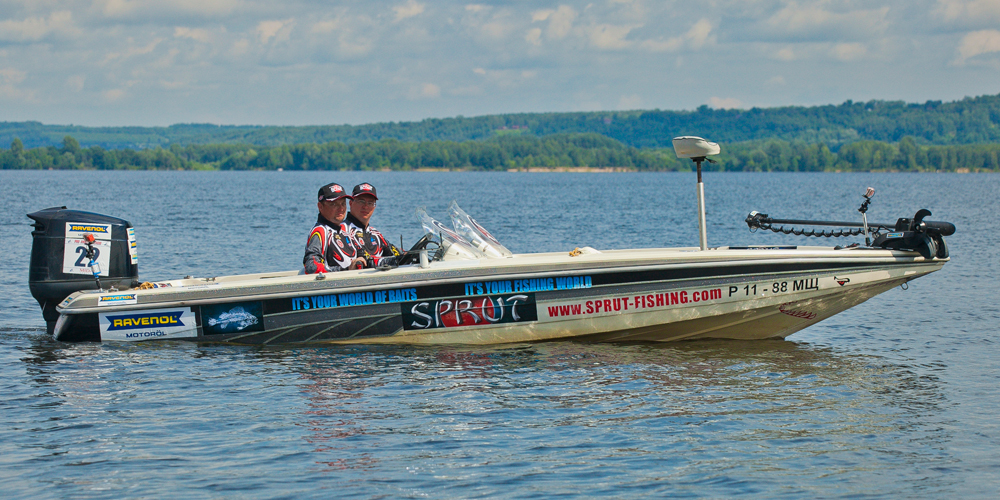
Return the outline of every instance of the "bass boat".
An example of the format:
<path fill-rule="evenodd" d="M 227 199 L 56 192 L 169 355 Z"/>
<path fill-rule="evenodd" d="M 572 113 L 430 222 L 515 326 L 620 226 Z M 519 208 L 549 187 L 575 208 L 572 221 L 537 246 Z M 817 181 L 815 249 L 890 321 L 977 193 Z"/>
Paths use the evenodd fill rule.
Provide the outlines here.
<path fill-rule="evenodd" d="M 693 136 L 674 139 L 677 156 L 694 160 L 698 171 L 699 247 L 614 250 L 578 248 L 570 252 L 514 254 L 453 202 L 450 227 L 417 210 L 426 235 L 393 265 L 307 276 L 302 270 L 141 283 L 138 277 L 136 242 L 131 224 L 123 219 L 58 207 L 29 214 L 35 225 L 29 283 L 53 337 L 60 341 L 138 341 L 167 339 L 254 344 L 339 343 L 490 344 L 559 340 L 606 341 L 667 341 L 714 338 L 745 339 L 782 338 L 909 281 L 942 268 L 949 259 L 944 237 L 955 233 L 953 224 L 926 220 L 929 210 L 891 223 L 869 223 L 865 215 L 874 191 L 865 192 L 860 223 L 777 219 L 753 211 L 746 219 L 749 228 L 811 236 L 863 236 L 866 243 L 843 246 L 707 246 L 701 163 L 720 151 L 718 145 Z M 840 229 L 803 229 L 808 225 Z"/>

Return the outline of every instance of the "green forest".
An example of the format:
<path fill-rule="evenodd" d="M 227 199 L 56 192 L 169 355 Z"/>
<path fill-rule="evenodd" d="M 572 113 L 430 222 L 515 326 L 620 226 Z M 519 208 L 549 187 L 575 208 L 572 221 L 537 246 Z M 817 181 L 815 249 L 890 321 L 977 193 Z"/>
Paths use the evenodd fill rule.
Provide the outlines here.
<path fill-rule="evenodd" d="M 0 169 L 13 169 L 178 170 L 402 170 L 435 169 L 491 171 L 561 167 L 622 168 L 638 171 L 685 171 L 693 169 L 692 161 L 677 159 L 672 148 L 636 148 L 595 132 L 543 135 L 505 134 L 483 140 L 406 142 L 394 139 L 349 143 L 339 141 L 270 146 L 243 144 L 174 145 L 144 149 L 106 149 L 100 146 L 82 147 L 75 137 L 65 135 L 60 146 L 26 148 L 20 139 L 15 138 L 8 149 L 0 150 Z M 708 171 L 866 171 L 937 172 L 1000 172 L 1000 144 L 936 145 L 921 144 L 917 138 L 907 136 L 896 142 L 861 140 L 842 145 L 836 152 L 825 144 L 773 139 L 724 144 L 715 164 L 704 164 Z"/>
<path fill-rule="evenodd" d="M 952 102 L 930 101 L 920 104 L 891 101 L 846 102 L 838 105 L 716 110 L 703 106 L 691 111 L 638 110 L 618 112 L 532 113 L 434 119 L 412 122 L 317 126 L 225 126 L 205 124 L 180 124 L 167 127 L 95 127 L 46 125 L 36 122 L 0 122 L 0 144 L 10 144 L 9 150 L 0 148 L 0 169 L 366 170 L 406 170 L 435 169 L 487 171 L 550 168 L 609 168 L 642 171 L 682 171 L 692 169 L 692 162 L 677 160 L 670 145 L 672 137 L 695 134 L 723 145 L 717 163 L 704 165 L 707 170 L 744 171 L 920 171 L 997 172 L 1000 146 L 1000 95 L 968 98 Z"/>
<path fill-rule="evenodd" d="M 714 109 L 704 106 L 687 111 L 645 110 L 601 112 L 507 114 L 473 117 L 434 118 L 413 122 L 395 122 L 360 125 L 274 126 L 249 126 L 198 124 L 179 124 L 166 127 L 91 127 L 68 125 L 47 125 L 36 122 L 0 122 L 0 144 L 7 145 L 17 137 L 25 148 L 61 147 L 64 136 L 72 136 L 84 147 L 99 146 L 108 150 L 170 148 L 174 145 L 245 144 L 257 146 L 290 146 L 337 143 L 350 144 L 378 142 L 391 138 L 403 142 L 463 142 L 512 135 L 543 137 L 555 134 L 600 134 L 632 147 L 648 149 L 668 148 L 672 138 L 681 135 L 697 135 L 722 144 L 730 144 L 778 139 L 792 143 L 822 144 L 835 151 L 843 145 L 859 141 L 877 141 L 895 144 L 910 136 L 917 145 L 955 145 L 1000 142 L 1000 95 L 967 98 L 952 102 L 930 101 L 919 103 L 873 100 L 866 102 L 847 101 L 838 105 L 805 106 L 741 109 Z"/>

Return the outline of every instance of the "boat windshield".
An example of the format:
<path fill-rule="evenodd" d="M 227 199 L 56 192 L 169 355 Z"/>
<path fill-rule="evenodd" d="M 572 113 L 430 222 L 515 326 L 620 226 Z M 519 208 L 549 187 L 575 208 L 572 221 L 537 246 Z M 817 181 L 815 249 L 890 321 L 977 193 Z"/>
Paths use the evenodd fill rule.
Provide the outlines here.
<path fill-rule="evenodd" d="M 422 207 L 417 209 L 416 214 L 425 232 L 438 238 L 441 242 L 441 249 L 437 258 L 444 260 L 471 259 L 483 259 L 488 257 L 484 253 L 475 247 L 467 240 L 457 233 L 442 224 L 428 215 L 425 209 Z"/>
<path fill-rule="evenodd" d="M 449 207 L 449 214 L 452 220 L 453 228 L 448 227 L 428 215 L 423 207 L 417 209 L 416 215 L 425 232 L 441 242 L 441 249 L 434 258 L 441 260 L 480 259 L 491 258 L 508 258 L 513 256 L 512 252 L 503 245 L 479 223 L 458 206 L 457 202 L 453 201 Z"/>
<path fill-rule="evenodd" d="M 512 252 L 503 245 L 474 219 L 458 206 L 457 201 L 453 201 L 449 207 L 449 211 L 455 232 L 463 237 L 476 248 L 482 251 L 489 258 L 508 258 L 513 256 Z"/>

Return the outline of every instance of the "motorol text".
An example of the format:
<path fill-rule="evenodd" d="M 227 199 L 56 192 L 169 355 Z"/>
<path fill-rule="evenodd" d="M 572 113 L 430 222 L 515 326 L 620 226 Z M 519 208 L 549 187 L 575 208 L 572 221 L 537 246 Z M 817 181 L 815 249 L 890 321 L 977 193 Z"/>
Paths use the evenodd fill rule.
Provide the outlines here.
<path fill-rule="evenodd" d="M 409 330 L 470 326 L 532 321 L 537 321 L 537 310 L 533 293 L 432 300 L 402 304 L 401 309 L 404 329 Z"/>
<path fill-rule="evenodd" d="M 544 291 L 592 288 L 592 278 L 588 275 L 578 277 L 564 277 L 498 281 L 465 283 L 465 295 L 471 295 L 518 293 Z"/>
<path fill-rule="evenodd" d="M 722 288 L 706 289 L 708 290 L 668 292 L 604 299 L 590 300 L 581 303 L 555 306 L 548 306 L 549 317 L 584 315 L 582 314 L 600 314 L 661 307 L 718 300 L 722 298 Z"/>
<path fill-rule="evenodd" d="M 365 305 L 400 302 L 417 299 L 416 288 L 407 288 L 409 289 L 389 290 L 323 295 L 296 298 L 292 299 L 292 311 L 338 307 Z"/>

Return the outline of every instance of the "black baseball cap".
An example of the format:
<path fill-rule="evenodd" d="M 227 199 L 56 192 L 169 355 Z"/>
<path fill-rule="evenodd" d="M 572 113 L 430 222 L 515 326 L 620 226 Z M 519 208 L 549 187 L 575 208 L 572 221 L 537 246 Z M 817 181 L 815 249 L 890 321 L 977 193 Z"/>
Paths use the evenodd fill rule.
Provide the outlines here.
<path fill-rule="evenodd" d="M 378 199 L 375 187 L 369 183 L 363 183 L 353 187 L 352 198 L 362 194 L 369 194 L 373 196 L 376 200 Z"/>
<path fill-rule="evenodd" d="M 347 194 L 343 186 L 336 183 L 330 183 L 320 188 L 318 194 L 318 201 L 334 201 L 342 198 L 353 199 L 353 196 Z"/>

